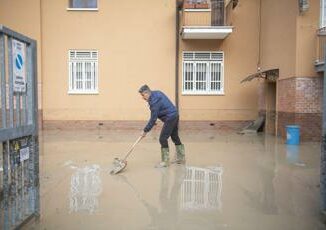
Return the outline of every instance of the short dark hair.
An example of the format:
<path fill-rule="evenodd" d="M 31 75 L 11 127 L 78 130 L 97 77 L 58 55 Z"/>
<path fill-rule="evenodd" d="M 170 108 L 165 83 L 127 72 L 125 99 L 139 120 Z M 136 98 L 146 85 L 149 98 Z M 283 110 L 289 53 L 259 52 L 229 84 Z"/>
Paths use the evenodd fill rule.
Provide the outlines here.
<path fill-rule="evenodd" d="M 146 85 L 141 86 L 139 90 L 137 91 L 140 93 L 142 93 L 148 91 L 146 92 L 151 92 L 151 91 L 148 85 L 144 84 Z"/>

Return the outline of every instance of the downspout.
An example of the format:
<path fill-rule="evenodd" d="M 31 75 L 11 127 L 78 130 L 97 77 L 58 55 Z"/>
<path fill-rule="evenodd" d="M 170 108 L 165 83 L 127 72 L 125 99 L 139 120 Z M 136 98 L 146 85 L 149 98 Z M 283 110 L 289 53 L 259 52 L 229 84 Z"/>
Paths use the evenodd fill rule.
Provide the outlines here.
<path fill-rule="evenodd" d="M 257 68 L 257 72 L 260 72 L 261 70 L 261 48 L 262 44 L 261 37 L 261 32 L 262 16 L 262 0 L 260 0 L 259 3 L 259 19 L 258 36 L 258 55 Z"/>
<path fill-rule="evenodd" d="M 178 111 L 179 111 L 179 38 L 180 22 L 179 13 L 182 7 L 182 3 L 181 5 L 178 0 L 176 0 L 176 29 L 175 34 L 176 32 L 175 40 L 176 38 L 175 45 L 176 48 L 175 53 L 175 104 Z"/>

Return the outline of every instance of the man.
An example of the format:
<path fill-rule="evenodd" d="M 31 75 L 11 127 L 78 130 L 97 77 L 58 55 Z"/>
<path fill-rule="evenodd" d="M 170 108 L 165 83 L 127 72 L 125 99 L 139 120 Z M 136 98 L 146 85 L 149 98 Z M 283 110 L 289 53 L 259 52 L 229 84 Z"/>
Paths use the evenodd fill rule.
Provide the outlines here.
<path fill-rule="evenodd" d="M 144 100 L 148 102 L 151 112 L 151 116 L 149 121 L 143 131 L 142 136 L 145 137 L 148 132 L 153 128 L 158 117 L 164 124 L 160 136 L 159 140 L 161 145 L 161 161 L 156 167 L 160 168 L 169 166 L 169 152 L 168 139 L 170 136 L 176 147 L 176 154 L 175 159 L 170 163 L 179 163 L 177 164 L 185 163 L 185 153 L 184 146 L 181 142 L 178 133 L 179 115 L 175 107 L 165 94 L 160 91 L 152 91 L 147 85 L 143 85 L 139 90 L 139 94 L 140 93 Z"/>

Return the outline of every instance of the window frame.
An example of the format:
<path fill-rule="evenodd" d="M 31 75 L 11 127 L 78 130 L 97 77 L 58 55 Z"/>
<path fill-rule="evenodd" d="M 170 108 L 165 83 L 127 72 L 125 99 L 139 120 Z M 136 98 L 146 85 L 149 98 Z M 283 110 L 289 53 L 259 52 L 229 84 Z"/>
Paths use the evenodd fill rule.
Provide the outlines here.
<path fill-rule="evenodd" d="M 96 0 L 96 7 L 82 7 L 76 8 L 78 7 L 72 7 L 71 5 L 71 1 L 73 0 L 68 0 L 68 4 L 67 11 L 98 11 L 99 7 L 99 0 Z"/>
<path fill-rule="evenodd" d="M 199 95 L 206 96 L 204 95 L 210 96 L 208 95 L 217 96 L 221 96 L 225 95 L 224 86 L 224 62 L 225 56 L 223 51 L 183 51 L 182 54 L 182 85 L 181 83 L 182 89 L 182 95 L 195 95 L 193 96 Z M 197 63 L 206 63 L 207 68 L 206 75 L 206 90 L 204 91 L 196 90 L 196 79 Z M 199 60 L 201 59 L 185 60 L 184 58 L 184 54 L 187 53 L 210 53 L 210 56 L 212 56 L 212 53 L 217 53 L 222 54 L 222 60 Z M 220 90 L 211 90 L 211 82 L 212 84 L 211 78 L 212 80 L 211 69 L 212 63 L 216 63 L 221 66 L 220 67 Z M 193 75 L 193 81 L 192 79 L 193 85 L 193 90 L 186 90 L 185 87 L 185 64 L 187 63 L 192 63 Z"/>
<path fill-rule="evenodd" d="M 68 52 L 68 94 L 71 95 L 77 94 L 82 95 L 94 95 L 99 94 L 99 73 L 98 69 L 99 59 L 99 54 L 98 50 L 90 49 L 89 50 L 83 49 L 69 49 Z M 74 65 L 74 63 L 84 63 L 82 66 L 82 82 L 83 88 L 82 90 L 78 89 L 74 89 L 73 85 L 73 81 L 75 85 L 77 81 L 77 80 L 73 79 L 72 72 L 72 65 Z M 94 79 L 93 86 L 94 84 L 94 89 L 90 90 L 86 90 L 85 87 L 86 81 L 85 63 L 90 63 L 95 65 L 90 67 L 93 69 L 92 76 L 93 74 Z M 73 59 L 71 57 L 71 52 L 87 52 L 91 53 L 96 52 L 96 59 L 94 60 L 87 60 L 79 59 L 81 60 Z"/>

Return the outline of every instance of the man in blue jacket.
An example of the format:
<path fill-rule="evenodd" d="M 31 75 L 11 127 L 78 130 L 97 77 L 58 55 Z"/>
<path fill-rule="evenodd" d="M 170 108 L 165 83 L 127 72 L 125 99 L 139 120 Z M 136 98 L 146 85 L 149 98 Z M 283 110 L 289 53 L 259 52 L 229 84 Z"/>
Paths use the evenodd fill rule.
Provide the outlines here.
<path fill-rule="evenodd" d="M 165 167 L 169 166 L 169 152 L 168 139 L 170 136 L 176 147 L 176 154 L 175 159 L 170 163 L 179 163 L 177 164 L 185 163 L 185 153 L 184 146 L 181 142 L 178 132 L 179 114 L 175 107 L 169 99 L 163 92 L 159 91 L 152 91 L 147 85 L 143 85 L 139 90 L 139 92 L 145 101 L 146 100 L 148 102 L 151 112 L 151 117 L 143 131 L 142 136 L 145 137 L 148 132 L 153 128 L 158 117 L 164 124 L 160 136 L 159 140 L 161 145 L 161 162 L 155 167 Z"/>

